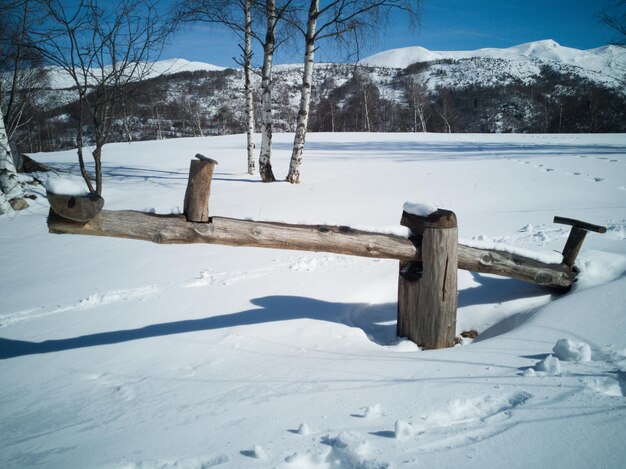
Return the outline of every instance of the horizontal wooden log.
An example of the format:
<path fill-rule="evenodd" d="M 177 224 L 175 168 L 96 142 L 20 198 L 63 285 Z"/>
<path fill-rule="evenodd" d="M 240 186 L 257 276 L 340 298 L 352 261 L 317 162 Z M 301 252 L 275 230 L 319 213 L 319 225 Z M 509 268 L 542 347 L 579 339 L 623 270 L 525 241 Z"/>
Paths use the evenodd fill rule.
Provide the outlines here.
<path fill-rule="evenodd" d="M 407 239 L 401 236 L 363 231 L 344 226 L 314 225 L 302 225 L 268 222 L 260 222 L 219 217 L 212 217 L 208 223 L 187 222 L 184 216 L 161 215 L 132 211 L 111 211 L 103 210 L 98 216 L 86 223 L 73 222 L 62 218 L 51 211 L 48 220 L 49 232 L 115 237 L 142 240 L 165 244 L 201 243 L 323 252 L 327 252 L 374 258 L 411 259 L 417 255 L 415 246 Z"/>
<path fill-rule="evenodd" d="M 212 217 L 208 223 L 188 222 L 183 215 L 162 215 L 133 211 L 112 211 L 104 210 L 93 219 L 85 223 L 64 219 L 51 210 L 48 220 L 50 233 L 90 235 L 142 240 L 165 244 L 205 243 L 333 253 L 374 258 L 384 258 L 405 261 L 421 261 L 420 252 L 410 240 L 400 236 L 357 230 L 343 226 L 315 225 L 302 225 Z M 553 288 L 568 288 L 573 282 L 577 274 L 562 264 L 547 264 L 522 256 L 501 251 L 479 249 L 459 244 L 458 257 L 458 267 L 464 270 L 505 276 Z"/>
<path fill-rule="evenodd" d="M 565 289 L 570 287 L 578 275 L 565 264 L 548 264 L 520 255 L 498 250 L 476 248 L 459 244 L 458 259 L 459 269 L 475 272 L 500 275 L 548 287 Z"/>

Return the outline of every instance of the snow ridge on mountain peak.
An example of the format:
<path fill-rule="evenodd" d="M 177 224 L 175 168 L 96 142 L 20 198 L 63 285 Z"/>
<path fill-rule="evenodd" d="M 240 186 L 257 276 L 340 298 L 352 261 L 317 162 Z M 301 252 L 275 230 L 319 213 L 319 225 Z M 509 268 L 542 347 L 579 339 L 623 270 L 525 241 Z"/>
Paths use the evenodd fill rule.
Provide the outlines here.
<path fill-rule="evenodd" d="M 576 66 L 596 72 L 603 72 L 618 67 L 623 71 L 626 66 L 626 49 L 615 46 L 605 46 L 588 50 L 581 50 L 564 46 L 551 39 L 530 42 L 507 48 L 488 48 L 464 51 L 431 51 L 420 46 L 414 46 L 380 52 L 364 59 L 359 62 L 364 65 L 395 68 L 405 68 L 413 63 L 448 59 L 457 60 L 475 58 L 498 59 L 525 61 L 534 60 L 556 62 L 562 64 Z"/>

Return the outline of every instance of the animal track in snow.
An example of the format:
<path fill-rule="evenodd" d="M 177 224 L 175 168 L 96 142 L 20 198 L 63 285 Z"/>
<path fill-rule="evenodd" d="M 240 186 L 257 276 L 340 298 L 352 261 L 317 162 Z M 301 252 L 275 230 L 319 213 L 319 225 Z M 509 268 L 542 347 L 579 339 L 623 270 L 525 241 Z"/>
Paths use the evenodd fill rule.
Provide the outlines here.
<path fill-rule="evenodd" d="M 115 290 L 103 293 L 96 293 L 89 296 L 76 302 L 51 308 L 46 307 L 36 308 L 5 314 L 0 314 L 0 328 L 15 324 L 21 322 L 40 318 L 70 311 L 92 309 L 107 304 L 125 301 L 141 300 L 157 292 L 160 288 L 156 285 L 148 285 L 148 286 L 125 290 Z"/>
<path fill-rule="evenodd" d="M 500 395 L 490 395 L 471 398 L 454 399 L 444 407 L 423 417 L 418 421 L 404 424 L 410 426 L 410 431 L 405 432 L 402 440 L 409 442 L 412 446 L 417 442 L 419 452 L 428 452 L 461 447 L 502 433 L 513 425 L 510 421 L 515 410 L 533 398 L 532 394 L 522 391 Z M 396 434 L 392 431 L 371 433 L 375 435 L 389 437 Z"/>

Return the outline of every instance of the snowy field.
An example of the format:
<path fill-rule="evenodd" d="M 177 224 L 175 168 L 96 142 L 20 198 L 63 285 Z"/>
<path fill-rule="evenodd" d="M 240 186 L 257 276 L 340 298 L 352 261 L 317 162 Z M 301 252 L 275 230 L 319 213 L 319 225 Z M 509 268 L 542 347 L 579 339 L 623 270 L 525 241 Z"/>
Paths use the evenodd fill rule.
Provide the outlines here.
<path fill-rule="evenodd" d="M 103 155 L 105 208 L 151 210 L 165 214 L 182 208 L 189 161 L 197 152 L 218 160 L 209 204 L 212 215 L 293 222 L 322 222 L 374 228 L 398 225 L 404 201 L 428 202 L 457 212 L 460 238 L 550 253 L 562 250 L 570 228 L 552 223 L 554 214 L 608 226 L 605 235 L 590 233 L 579 256 L 580 280 L 569 294 L 560 294 L 514 280 L 459 271 L 458 333 L 475 328 L 480 336 L 448 350 L 420 351 L 412 343 L 394 338 L 398 262 L 325 254 L 206 245 L 158 245 L 139 241 L 47 234 L 47 204 L 40 186 L 30 190 L 39 196 L 25 212 L 0 218 L 0 467 L 257 468 L 433 468 L 626 467 L 626 135 L 311 134 L 306 145 L 302 185 L 264 184 L 245 174 L 245 135 L 108 145 Z M 279 179 L 286 175 L 292 135 L 275 135 L 274 171 Z M 73 151 L 34 155 L 35 159 L 66 169 L 77 169 Z"/>

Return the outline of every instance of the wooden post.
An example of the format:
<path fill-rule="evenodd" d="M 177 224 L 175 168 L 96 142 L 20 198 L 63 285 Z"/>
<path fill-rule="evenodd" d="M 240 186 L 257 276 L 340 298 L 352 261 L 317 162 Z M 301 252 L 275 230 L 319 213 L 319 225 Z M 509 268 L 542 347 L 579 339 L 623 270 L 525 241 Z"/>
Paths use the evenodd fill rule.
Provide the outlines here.
<path fill-rule="evenodd" d="M 563 255 L 563 263 L 571 269 L 574 269 L 575 261 L 585 239 L 587 232 L 591 231 L 599 233 L 605 233 L 607 227 L 596 225 L 583 221 L 556 216 L 554 218 L 554 223 L 563 224 L 572 226 L 568 239 L 562 253 Z"/>
<path fill-rule="evenodd" d="M 434 349 L 454 346 L 455 339 L 457 300 L 458 236 L 456 215 L 450 211 L 440 209 L 427 216 L 418 216 L 403 211 L 401 224 L 410 228 L 413 234 L 411 239 L 421 253 L 421 262 L 400 262 L 398 294 L 398 317 L 397 328 L 398 336 L 408 338 L 424 349 Z"/>
<path fill-rule="evenodd" d="M 199 154 L 196 155 L 197 160 L 191 160 L 187 187 L 184 202 L 184 213 L 188 221 L 193 222 L 209 222 L 209 210 L 208 210 L 210 191 L 214 166 L 219 163 L 214 160 Z"/>

